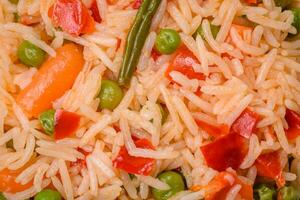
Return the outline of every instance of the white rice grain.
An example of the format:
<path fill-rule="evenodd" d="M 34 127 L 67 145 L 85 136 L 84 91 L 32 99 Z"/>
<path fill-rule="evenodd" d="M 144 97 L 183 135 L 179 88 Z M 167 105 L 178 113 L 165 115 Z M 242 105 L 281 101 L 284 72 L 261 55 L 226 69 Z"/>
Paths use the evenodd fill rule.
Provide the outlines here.
<path fill-rule="evenodd" d="M 24 150 L 24 154 L 23 154 L 22 158 L 15 162 L 10 164 L 8 167 L 8 168 L 13 170 L 17 169 L 21 167 L 30 160 L 33 154 L 35 146 L 35 138 L 31 135 L 30 134 L 27 138 L 26 142 L 26 146 Z"/>
<path fill-rule="evenodd" d="M 256 83 L 255 83 L 257 87 L 265 80 L 267 76 L 269 71 L 270 71 L 271 67 L 275 61 L 277 54 L 277 49 L 272 49 L 266 56 L 265 60 L 259 69 L 256 81 Z"/>
<path fill-rule="evenodd" d="M 74 199 L 72 183 L 70 177 L 68 170 L 68 169 L 64 160 L 60 159 L 58 161 L 59 171 L 63 186 L 65 194 L 66 194 L 66 199 L 68 200 L 72 200 Z"/>
<path fill-rule="evenodd" d="M 228 9 L 219 31 L 217 35 L 216 40 L 218 42 L 224 42 L 228 34 L 234 17 L 236 13 L 240 3 L 238 0 L 232 0 L 229 8 Z"/>
<path fill-rule="evenodd" d="M 282 147 L 285 151 L 287 153 L 291 153 L 291 151 L 292 151 L 285 134 L 285 131 L 284 131 L 282 123 L 280 119 L 278 119 L 274 126 L 274 129 L 279 142 Z"/>
<path fill-rule="evenodd" d="M 170 186 L 164 182 L 163 182 L 156 178 L 154 178 L 150 176 L 147 176 L 139 175 L 137 176 L 140 181 L 150 186 L 159 190 L 169 190 L 170 188 Z"/>
<path fill-rule="evenodd" d="M 130 198 L 135 199 L 137 199 L 138 198 L 137 193 L 137 191 L 131 180 L 129 176 L 126 172 L 122 171 L 121 170 L 120 174 L 124 184 L 124 187 L 128 194 Z"/>
<path fill-rule="evenodd" d="M 233 186 L 228 192 L 226 196 L 226 200 L 235 200 L 242 186 L 238 184 L 237 184 Z"/>
<path fill-rule="evenodd" d="M 64 199 L 66 199 L 66 195 L 64 189 L 64 188 L 59 178 L 55 176 L 52 176 L 51 179 L 53 185 L 57 191 L 61 194 Z"/>
<path fill-rule="evenodd" d="M 185 124 L 188 130 L 189 130 L 191 134 L 195 136 L 199 134 L 198 129 L 198 127 L 195 121 L 190 113 L 188 109 L 185 105 L 183 101 L 178 97 L 177 96 L 173 96 L 172 101 L 175 106 L 175 107 L 181 118 Z"/>
<path fill-rule="evenodd" d="M 174 3 L 170 2 L 169 2 L 167 6 L 167 10 L 171 16 L 176 22 L 181 29 L 184 33 L 189 34 L 191 30 L 191 28 L 188 22 L 183 15 L 178 9 Z"/>
<path fill-rule="evenodd" d="M 112 119 L 111 116 L 107 115 L 103 115 L 99 121 L 88 129 L 87 131 L 81 139 L 81 145 L 87 144 L 89 141 L 90 140 L 94 137 L 104 128 L 110 123 Z"/>
<path fill-rule="evenodd" d="M 247 54 L 249 54 L 255 56 L 263 55 L 266 51 L 265 49 L 250 45 L 245 42 L 238 33 L 236 29 L 233 26 L 230 31 L 230 35 L 233 42 L 241 51 Z"/>
<path fill-rule="evenodd" d="M 236 106 L 235 110 L 230 113 L 226 118 L 224 121 L 224 123 L 230 126 L 238 117 L 248 105 L 249 105 L 253 98 L 253 95 L 251 94 L 249 94 L 243 98 L 239 103 L 240 104 Z"/>
<path fill-rule="evenodd" d="M 245 169 L 251 167 L 254 163 L 255 161 L 262 151 L 262 150 L 260 146 L 258 137 L 254 134 L 253 133 L 250 137 L 249 145 L 249 149 L 247 154 L 244 159 L 241 165 L 240 166 L 241 169 Z"/>

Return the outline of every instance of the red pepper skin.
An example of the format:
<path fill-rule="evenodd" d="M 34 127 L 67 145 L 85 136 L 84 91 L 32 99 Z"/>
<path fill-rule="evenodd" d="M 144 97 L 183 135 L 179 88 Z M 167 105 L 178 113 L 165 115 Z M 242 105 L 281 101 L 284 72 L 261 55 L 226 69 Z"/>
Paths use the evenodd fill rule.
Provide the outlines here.
<path fill-rule="evenodd" d="M 116 52 L 121 46 L 121 42 L 122 42 L 120 38 L 117 38 L 117 39 Z"/>
<path fill-rule="evenodd" d="M 275 180 L 277 185 L 279 188 L 285 185 L 285 179 L 283 176 L 282 167 L 281 165 L 279 151 L 274 151 L 276 152 L 272 152 L 260 155 L 256 160 L 255 163 L 255 167 L 256 165 L 258 175 L 273 179 L 274 180 Z"/>
<path fill-rule="evenodd" d="M 89 15 L 88 10 L 85 6 L 81 1 L 82 0 L 56 0 L 56 1 L 52 7 L 50 7 L 49 11 L 49 15 L 55 25 L 62 28 L 62 30 L 70 34 L 77 36 L 81 35 L 79 34 L 89 33 L 93 32 L 95 28 L 95 23 L 93 18 Z"/>
<path fill-rule="evenodd" d="M 246 138 L 249 139 L 257 124 L 260 119 L 260 116 L 256 113 L 247 108 L 241 113 L 241 114 L 235 121 L 232 125 L 231 128 L 231 132 L 233 132 L 237 133 Z"/>
<path fill-rule="evenodd" d="M 78 159 L 74 162 L 71 162 L 70 165 L 71 167 L 76 166 L 78 166 L 80 169 L 85 168 L 86 168 L 86 160 L 86 156 L 90 154 L 91 153 L 87 152 L 80 148 L 77 148 L 77 152 L 78 151 L 84 155 L 85 157 L 84 159 Z"/>
<path fill-rule="evenodd" d="M 190 79 L 194 79 L 203 80 L 205 79 L 205 75 L 203 73 L 195 72 L 192 66 L 193 64 L 198 63 L 199 63 L 197 59 L 193 54 L 191 51 L 189 51 L 187 47 L 183 46 L 182 46 L 178 48 L 174 54 L 173 58 L 171 59 L 170 64 L 167 69 L 165 73 L 165 75 L 170 81 L 174 82 L 170 76 L 170 72 L 175 71 L 177 71 L 185 75 Z"/>
<path fill-rule="evenodd" d="M 148 175 L 150 174 L 152 170 L 156 160 L 149 158 L 136 157 L 129 155 L 129 154 L 125 146 L 123 146 L 120 150 L 118 156 L 113 160 L 113 164 L 115 168 L 121 169 L 131 174 Z M 146 139 L 135 139 L 134 141 L 135 145 L 139 148 L 150 149 L 154 149 L 154 148 L 151 143 L 151 142 Z"/>
<path fill-rule="evenodd" d="M 219 126 L 219 124 L 215 126 L 209 124 L 203 121 L 195 119 L 195 121 L 199 127 L 200 127 L 210 135 L 216 138 L 229 133 L 229 128 L 228 126 L 224 124 L 220 124 Z"/>
<path fill-rule="evenodd" d="M 237 184 L 241 185 L 241 190 L 240 188 L 239 194 L 243 200 L 253 200 L 253 190 L 252 185 L 245 183 L 239 179 L 235 173 L 224 171 L 225 172 L 221 172 L 210 181 L 207 186 L 204 187 L 204 190 L 208 192 L 205 193 L 205 200 L 226 200 L 226 197 L 228 193 L 232 186 Z M 234 178 L 234 182 L 229 182 L 228 177 L 229 176 L 233 178 Z"/>
<path fill-rule="evenodd" d="M 75 133 L 79 126 L 80 122 L 80 116 L 74 113 L 66 111 L 61 110 L 57 110 L 55 114 L 55 119 L 54 138 L 55 140 L 59 140 L 64 138 L 72 136 Z"/>
<path fill-rule="evenodd" d="M 234 169 L 238 169 L 243 160 L 246 155 L 248 150 L 248 146 L 245 139 L 241 136 L 238 134 L 234 133 L 230 133 L 217 139 L 214 141 L 201 147 L 200 148 L 208 166 L 214 169 L 219 171 L 223 171 L 230 167 Z"/>
<path fill-rule="evenodd" d="M 257 5 L 258 1 L 257 3 L 257 0 L 246 0 L 247 3 L 251 5 Z"/>
<path fill-rule="evenodd" d="M 160 55 L 161 57 L 161 55 L 154 47 L 151 52 L 151 56 L 155 62 L 159 57 Z"/>
<path fill-rule="evenodd" d="M 133 9 L 139 9 L 142 3 L 142 0 L 135 0 L 132 6 Z"/>
<path fill-rule="evenodd" d="M 297 138 L 300 134 L 300 115 L 295 112 L 291 110 L 287 109 L 286 111 L 285 118 L 287 122 L 289 127 L 286 131 L 286 135 L 288 139 L 289 140 L 293 140 Z"/>
<path fill-rule="evenodd" d="M 94 0 L 90 8 L 90 9 L 92 12 L 92 16 L 96 22 L 101 23 L 102 21 L 102 19 L 99 13 L 98 4 L 97 6 L 97 2 L 98 1 Z"/>

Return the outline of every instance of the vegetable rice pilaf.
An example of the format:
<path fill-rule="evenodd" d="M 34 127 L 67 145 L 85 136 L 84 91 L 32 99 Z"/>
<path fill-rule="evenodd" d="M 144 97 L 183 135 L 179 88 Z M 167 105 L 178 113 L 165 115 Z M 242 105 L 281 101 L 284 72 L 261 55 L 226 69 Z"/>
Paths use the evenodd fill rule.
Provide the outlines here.
<path fill-rule="evenodd" d="M 0 0 L 0 200 L 127 200 L 132 199 L 143 200 L 300 200 L 300 0 Z"/>

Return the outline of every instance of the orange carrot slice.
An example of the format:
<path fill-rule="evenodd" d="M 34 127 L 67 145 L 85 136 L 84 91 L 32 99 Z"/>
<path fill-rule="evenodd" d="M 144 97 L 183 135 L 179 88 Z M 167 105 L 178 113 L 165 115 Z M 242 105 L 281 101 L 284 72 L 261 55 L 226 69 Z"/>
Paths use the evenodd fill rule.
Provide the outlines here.
<path fill-rule="evenodd" d="M 52 57 L 45 61 L 37 73 L 33 78 L 30 84 L 25 88 L 21 91 L 17 97 L 17 102 L 23 109 L 26 114 L 29 118 L 36 117 L 42 112 L 52 107 L 52 102 L 62 96 L 67 90 L 71 88 L 77 76 L 82 69 L 84 64 L 84 60 L 82 51 L 80 47 L 74 44 L 69 43 L 56 50 L 56 56 Z"/>
<path fill-rule="evenodd" d="M 5 169 L 1 171 L 0 172 L 0 180 L 1 178 L 0 187 L 0 191 L 2 192 L 6 192 L 15 193 L 23 191 L 29 188 L 33 185 L 33 181 L 31 181 L 28 183 L 24 185 L 15 182 L 16 177 L 22 172 L 19 170 L 11 170 Z"/>
<path fill-rule="evenodd" d="M 10 170 L 6 168 L 0 171 L 0 192 L 4 192 L 15 193 L 23 191 L 29 188 L 33 185 L 33 180 L 29 181 L 27 184 L 23 185 L 19 183 L 16 183 L 15 180 L 20 173 L 35 162 L 36 160 L 34 156 L 31 160 L 22 167 L 16 170 Z"/>

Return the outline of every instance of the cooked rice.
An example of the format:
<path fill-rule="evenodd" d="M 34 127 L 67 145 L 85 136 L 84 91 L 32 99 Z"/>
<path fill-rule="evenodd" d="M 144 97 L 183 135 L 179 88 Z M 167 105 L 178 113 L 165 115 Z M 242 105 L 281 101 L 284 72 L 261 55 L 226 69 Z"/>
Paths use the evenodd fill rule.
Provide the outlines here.
<path fill-rule="evenodd" d="M 264 153 L 279 150 L 282 164 L 286 165 L 288 153 L 297 158 L 291 164 L 290 169 L 283 168 L 284 180 L 300 184 L 300 138 L 292 141 L 287 138 L 286 133 L 288 125 L 284 115 L 288 109 L 300 114 L 300 83 L 299 79 L 300 65 L 300 40 L 288 41 L 289 34 L 294 34 L 298 31 L 293 26 L 293 12 L 276 7 L 273 0 L 263 0 L 259 6 L 249 6 L 239 0 L 209 0 L 205 1 L 187 0 L 162 1 L 154 17 L 134 75 L 128 88 L 124 88 L 124 96 L 120 104 L 112 111 L 98 109 L 99 100 L 97 96 L 101 87 L 101 81 L 105 79 L 116 79 L 120 70 L 127 34 L 137 12 L 132 6 L 135 0 L 96 0 L 101 21 L 96 23 L 94 32 L 76 37 L 54 27 L 47 13 L 53 0 L 20 0 L 16 6 L 5 0 L 0 1 L 0 169 L 21 170 L 14 182 L 22 185 L 32 182 L 32 186 L 25 190 L 14 194 L 6 192 L 3 194 L 10 200 L 23 200 L 31 197 L 51 184 L 65 199 L 87 200 L 92 199 L 110 200 L 115 199 L 153 199 L 151 188 L 165 190 L 170 186 L 156 178 L 161 171 L 180 168 L 188 186 L 186 190 L 178 193 L 169 199 L 176 200 L 195 200 L 204 198 L 207 190 L 192 191 L 192 186 L 206 186 L 219 172 L 209 167 L 199 147 L 212 141 L 208 132 L 196 123 L 199 120 L 211 126 L 222 125 L 230 127 L 247 107 L 261 116 L 256 126 L 257 130 L 248 140 L 248 151 L 240 167 L 244 173 L 237 172 L 239 179 L 252 185 L 259 174 L 254 164 L 257 158 Z M 27 40 L 43 50 L 51 57 L 56 56 L 56 49 L 62 46 L 66 40 L 82 45 L 85 63 L 74 84 L 63 96 L 53 102 L 53 108 L 62 109 L 79 114 L 82 119 L 74 137 L 56 141 L 44 133 L 38 120 L 27 117 L 21 106 L 17 104 L 16 97 L 31 81 L 39 69 L 26 67 L 17 60 L 17 47 L 23 40 Z M 165 75 L 174 55 L 159 55 L 157 59 L 152 56 L 158 31 L 163 28 L 171 28 L 179 32 L 182 42 L 192 53 L 199 62 L 191 64 L 194 72 L 205 74 L 204 80 L 194 79 L 180 71 L 171 71 L 167 79 Z M 149 176 L 137 175 L 132 179 L 126 171 L 115 168 L 113 162 L 123 145 L 131 156 L 156 159 L 154 169 Z M 232 175 L 226 178 L 232 184 L 226 196 L 228 200 L 239 199 L 242 185 L 235 183 Z M 255 27 L 242 30 L 237 26 L 232 26 L 240 16 L 245 16 L 249 22 L 256 23 Z M 14 12 L 22 17 L 27 16 L 36 18 L 38 23 L 31 25 L 13 22 Z M 144 149 L 136 146 L 132 136 L 149 139 L 155 149 Z M 162 103 L 169 114 L 164 124 L 160 124 L 163 117 L 157 102 Z M 211 30 L 211 25 L 219 25 L 220 29 L 215 39 Z M 79 167 L 73 164 L 80 160 L 85 160 L 87 166 Z M 193 35 L 199 26 L 203 29 L 203 36 Z M 5 145 L 12 140 L 14 152 Z M 51 42 L 45 40 L 43 34 L 53 38 Z M 91 5 L 92 1 L 87 0 L 83 4 Z M 299 6 L 299 0 L 292 3 Z M 80 151 L 88 152 L 88 157 Z"/>

